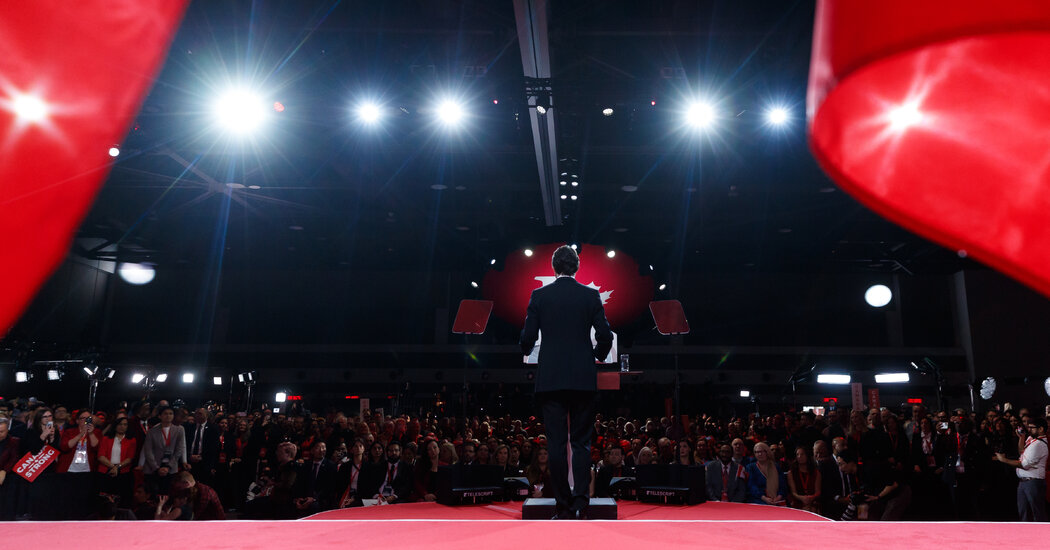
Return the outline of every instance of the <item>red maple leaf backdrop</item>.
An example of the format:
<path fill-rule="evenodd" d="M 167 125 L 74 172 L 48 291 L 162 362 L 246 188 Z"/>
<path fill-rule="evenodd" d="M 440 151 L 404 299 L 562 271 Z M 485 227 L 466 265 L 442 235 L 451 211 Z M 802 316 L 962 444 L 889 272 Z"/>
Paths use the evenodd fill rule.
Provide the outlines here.
<path fill-rule="evenodd" d="M 122 140 L 158 72 L 188 0 L 34 0 L 5 3 L 0 20 L 0 135 L 0 336 L 9 329 L 41 286 L 66 255 L 73 235 L 113 165 L 107 150 Z M 46 110 L 46 116 L 40 118 L 17 115 L 27 96 Z"/>
<path fill-rule="evenodd" d="M 599 292 L 606 293 L 611 291 L 604 304 L 607 317 L 614 330 L 629 323 L 645 312 L 654 294 L 652 276 L 639 274 L 639 266 L 634 259 L 622 252 L 617 252 L 613 258 L 608 258 L 605 248 L 585 243 L 578 248 L 581 264 L 575 280 L 584 285 L 592 283 L 600 288 Z M 495 315 L 517 326 L 523 325 L 531 292 L 544 283 L 536 277 L 554 278 L 554 273 L 551 264 L 552 254 L 562 243 L 534 246 L 531 258 L 519 250 L 509 253 L 504 262 L 502 270 L 490 270 L 483 279 L 483 293 L 486 299 L 494 301 L 493 311 Z"/>

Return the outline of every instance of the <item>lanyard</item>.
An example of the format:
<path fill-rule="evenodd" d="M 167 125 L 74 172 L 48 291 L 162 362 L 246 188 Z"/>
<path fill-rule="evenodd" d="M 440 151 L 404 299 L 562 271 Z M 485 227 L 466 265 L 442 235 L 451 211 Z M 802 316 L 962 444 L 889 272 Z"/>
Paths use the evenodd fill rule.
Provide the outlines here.
<path fill-rule="evenodd" d="M 171 439 L 171 435 L 172 427 L 168 426 L 168 432 L 165 434 L 162 426 L 161 430 L 162 436 L 164 443 L 164 447 L 166 448 L 170 445 Z"/>

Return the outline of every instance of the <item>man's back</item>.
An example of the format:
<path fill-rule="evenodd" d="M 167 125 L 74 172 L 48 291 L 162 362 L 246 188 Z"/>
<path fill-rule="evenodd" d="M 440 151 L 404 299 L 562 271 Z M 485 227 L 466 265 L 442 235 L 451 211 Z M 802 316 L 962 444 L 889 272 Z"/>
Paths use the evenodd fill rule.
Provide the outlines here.
<path fill-rule="evenodd" d="M 544 392 L 562 390 L 596 391 L 596 375 L 594 364 L 596 357 L 604 357 L 611 347 L 612 333 L 602 307 L 600 296 L 596 290 L 580 284 L 570 277 L 560 277 L 551 284 L 533 291 L 525 324 L 520 341 L 523 353 L 528 354 L 542 330 L 542 339 L 539 355 L 539 367 L 536 379 L 536 392 Z M 596 332 L 597 348 L 591 346 L 590 330 L 593 326 Z"/>

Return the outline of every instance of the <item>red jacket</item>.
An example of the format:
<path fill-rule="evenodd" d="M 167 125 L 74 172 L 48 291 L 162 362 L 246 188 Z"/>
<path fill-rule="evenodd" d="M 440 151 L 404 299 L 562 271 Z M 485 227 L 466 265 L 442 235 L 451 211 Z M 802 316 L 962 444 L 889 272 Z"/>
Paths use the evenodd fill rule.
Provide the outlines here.
<path fill-rule="evenodd" d="M 138 463 L 135 459 L 135 455 L 137 447 L 137 441 L 126 434 L 121 441 L 120 456 L 121 461 L 128 461 L 128 464 L 120 469 L 119 473 L 124 474 L 130 472 L 133 465 Z M 111 456 L 115 438 L 109 437 L 103 437 L 98 447 L 96 457 L 97 471 L 101 473 L 108 473 L 109 469 L 99 461 L 97 461 L 97 457 L 104 457 L 108 460 Z"/>
<path fill-rule="evenodd" d="M 57 472 L 62 473 L 67 472 L 72 464 L 75 457 L 76 447 L 70 448 L 69 444 L 79 433 L 79 429 L 68 429 L 63 430 L 59 448 L 60 454 L 57 463 Z M 97 467 L 97 454 L 96 452 L 98 445 L 92 447 L 90 437 L 86 438 L 88 446 L 87 452 L 89 471 L 96 471 Z M 101 443 L 102 436 L 100 430 L 94 427 L 93 432 L 98 441 Z"/>
<path fill-rule="evenodd" d="M 10 471 L 14 468 L 25 453 L 19 454 L 21 450 L 19 438 L 10 435 L 10 432 L 7 437 L 7 444 L 4 450 L 0 455 L 0 470 L 6 470 Z"/>

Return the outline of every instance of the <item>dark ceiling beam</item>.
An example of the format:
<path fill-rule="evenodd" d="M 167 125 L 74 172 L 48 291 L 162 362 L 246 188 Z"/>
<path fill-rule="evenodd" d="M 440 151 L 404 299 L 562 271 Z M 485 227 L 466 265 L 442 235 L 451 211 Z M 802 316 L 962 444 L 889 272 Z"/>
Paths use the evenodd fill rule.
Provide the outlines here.
<path fill-rule="evenodd" d="M 528 92 L 529 113 L 534 141 L 545 221 L 548 226 L 561 225 L 562 221 L 558 184 L 558 162 L 553 101 L 549 94 L 545 96 Z M 551 75 L 548 30 L 549 6 L 546 0 L 514 0 L 515 16 L 524 74 L 527 81 L 549 81 Z M 536 107 L 541 100 L 548 106 L 546 114 L 540 114 Z"/>

